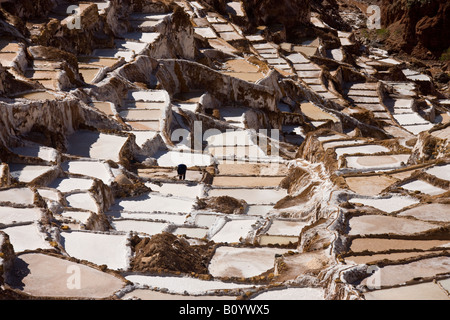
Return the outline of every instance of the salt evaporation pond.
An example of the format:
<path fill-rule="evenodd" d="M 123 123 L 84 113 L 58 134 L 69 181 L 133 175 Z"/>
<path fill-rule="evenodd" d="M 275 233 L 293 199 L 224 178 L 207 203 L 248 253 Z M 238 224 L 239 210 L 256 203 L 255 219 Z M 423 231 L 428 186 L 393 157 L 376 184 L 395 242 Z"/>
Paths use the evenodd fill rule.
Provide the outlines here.
<path fill-rule="evenodd" d="M 434 196 L 434 195 L 438 195 L 446 192 L 448 191 L 438 187 L 436 187 L 424 181 L 420 180 L 417 180 L 401 185 L 402 188 L 412 191 L 419 191 L 422 193 Z"/>
<path fill-rule="evenodd" d="M 73 231 L 69 232 L 61 232 L 61 243 L 68 254 L 73 257 L 89 261 L 99 265 L 105 264 L 111 269 L 120 269 L 127 270 L 129 263 L 129 257 L 131 253 L 131 249 L 127 245 L 127 236 L 119 234 L 108 234 L 78 231 Z"/>
<path fill-rule="evenodd" d="M 110 168 L 106 164 L 102 162 L 88 161 L 68 161 L 61 165 L 64 171 L 75 174 L 78 174 L 96 178 L 102 180 L 106 185 L 110 185 L 114 179 L 113 178 Z"/>
<path fill-rule="evenodd" d="M 372 275 L 364 279 L 361 283 L 362 285 L 369 284 L 377 284 L 381 286 L 392 286 L 404 284 L 408 281 L 410 281 L 418 277 L 424 278 L 429 277 L 433 277 L 439 274 L 450 273 L 450 257 L 443 256 L 439 257 L 430 258 L 399 265 L 388 265 L 378 269 L 373 272 Z"/>
<path fill-rule="evenodd" d="M 363 169 L 371 169 L 400 168 L 402 165 L 402 163 L 407 163 L 408 159 L 409 159 L 410 155 L 407 154 L 403 155 L 396 155 L 374 156 L 350 156 L 346 157 L 346 163 L 348 168 Z"/>
<path fill-rule="evenodd" d="M 136 284 L 157 288 L 166 288 L 171 293 L 183 294 L 186 290 L 187 294 L 196 295 L 202 294 L 208 291 L 217 290 L 243 289 L 251 287 L 249 284 L 239 284 L 228 282 L 202 280 L 188 277 L 173 277 L 167 276 L 168 277 L 141 275 L 129 275 L 124 278 Z"/>
<path fill-rule="evenodd" d="M 411 216 L 421 220 L 429 221 L 433 221 L 450 222 L 450 215 L 448 214 L 450 211 L 450 204 L 433 203 L 431 204 L 427 204 L 409 209 L 402 212 L 397 215 L 400 216 Z"/>
<path fill-rule="evenodd" d="M 69 219 L 74 220 L 80 223 L 86 224 L 91 216 L 92 213 L 88 211 L 80 211 L 64 210 L 61 214 L 61 216 Z"/>
<path fill-rule="evenodd" d="M 89 179 L 69 177 L 67 178 L 58 178 L 53 181 L 49 185 L 48 187 L 56 189 L 63 193 L 67 192 L 71 192 L 77 190 L 81 190 L 86 191 L 90 189 L 93 185 L 94 180 L 90 179 Z"/>
<path fill-rule="evenodd" d="M 49 242 L 44 239 L 48 236 L 41 232 L 36 224 L 32 222 L 32 224 L 17 226 L 8 227 L 0 230 L 3 231 L 9 235 L 10 241 L 13 246 L 16 253 L 21 252 L 26 250 L 47 249 L 53 249 Z"/>
<path fill-rule="evenodd" d="M 337 153 L 337 158 L 345 154 L 373 154 L 383 152 L 387 152 L 391 151 L 387 148 L 383 146 L 377 145 L 362 145 L 364 146 L 346 147 L 339 147 L 335 149 L 336 155 Z"/>
<path fill-rule="evenodd" d="M 32 165 L 16 164 L 9 164 L 11 176 L 21 182 L 27 183 L 31 182 L 35 179 L 55 169 L 55 167 L 49 166 Z"/>
<path fill-rule="evenodd" d="M 159 195 L 156 193 L 151 193 L 149 194 L 140 196 L 132 198 L 128 198 L 119 200 L 111 209 L 114 210 L 132 212 L 159 212 L 182 213 L 186 213 L 191 211 L 195 201 L 192 199 L 184 199 L 172 197 L 166 197 Z"/>
<path fill-rule="evenodd" d="M 445 180 L 450 181 L 450 164 L 445 164 L 447 165 L 435 166 L 424 171 L 427 173 L 435 176 L 438 178 Z"/>
<path fill-rule="evenodd" d="M 265 291 L 250 299 L 253 300 L 324 300 L 324 290 L 321 288 L 285 288 L 285 289 Z"/>
<path fill-rule="evenodd" d="M 417 233 L 419 233 L 438 228 L 440 226 L 425 222 L 402 218 L 378 215 L 365 215 L 354 217 L 349 221 L 350 232 L 347 234 L 352 235 L 358 235 L 387 234 L 410 235 Z"/>
<path fill-rule="evenodd" d="M 17 256 L 15 263 L 17 269 L 21 265 L 25 264 L 28 271 L 18 269 L 26 274 L 20 281 L 18 289 L 28 294 L 40 297 L 48 297 L 96 299 L 106 298 L 113 295 L 117 291 L 121 289 L 125 286 L 125 281 L 115 276 L 82 264 L 48 255 L 35 253 L 28 253 Z M 73 288 L 69 286 L 69 278 L 72 270 L 79 272 L 79 287 Z M 15 287 L 13 283 L 11 287 Z"/>
<path fill-rule="evenodd" d="M 345 181 L 351 190 L 361 195 L 370 196 L 374 196 L 378 195 L 381 191 L 385 189 L 397 181 L 397 180 L 391 177 L 382 175 L 377 175 L 375 176 L 364 176 L 346 177 Z"/>
<path fill-rule="evenodd" d="M 33 205 L 34 201 L 34 193 L 31 189 L 27 188 L 12 188 L 8 189 L 0 190 L 0 202 L 10 202 L 20 204 L 29 205 Z"/>
<path fill-rule="evenodd" d="M 235 219 L 237 220 L 228 221 L 217 233 L 212 236 L 211 240 L 217 243 L 222 243 L 220 242 L 229 243 L 238 243 L 240 240 L 240 238 L 245 238 L 252 229 L 252 225 L 257 221 L 253 219 Z"/>
<path fill-rule="evenodd" d="M 147 235 L 153 235 L 158 234 L 165 230 L 169 224 L 168 223 L 156 222 L 137 220 L 132 220 L 123 219 L 119 220 L 114 220 L 111 225 L 118 231 L 129 232 L 133 231 L 134 232 L 143 233 Z"/>
<path fill-rule="evenodd" d="M 222 246 L 222 247 L 217 248 L 213 257 L 210 262 L 209 269 L 210 274 L 216 277 L 251 277 L 259 275 L 274 267 L 274 255 L 286 253 L 287 249 L 269 248 L 239 248 Z"/>
<path fill-rule="evenodd" d="M 189 185 L 178 183 L 163 183 L 160 185 L 153 183 L 147 183 L 146 186 L 151 187 L 152 191 L 161 193 L 163 195 L 170 195 L 180 197 L 192 198 L 201 197 L 203 190 L 203 184 Z"/>
<path fill-rule="evenodd" d="M 354 203 L 360 203 L 367 206 L 371 206 L 380 210 L 390 213 L 400 210 L 411 205 L 419 203 L 419 200 L 411 197 L 401 196 L 392 196 L 388 198 L 358 198 L 356 197 L 349 200 L 349 202 Z"/>
<path fill-rule="evenodd" d="M 450 297 L 436 284 L 432 282 L 425 283 L 419 284 L 393 288 L 380 290 L 377 290 L 364 293 L 365 300 L 450 300 Z"/>
<path fill-rule="evenodd" d="M 213 197 L 222 196 L 228 196 L 233 197 L 237 199 L 241 199 L 245 200 L 248 204 L 274 204 L 287 195 L 287 191 L 284 189 L 243 189 L 230 189 L 213 189 L 209 191 L 209 196 L 215 196 Z"/>
<path fill-rule="evenodd" d="M 6 207 L 0 206 L 0 223 L 6 225 L 16 223 L 26 222 L 39 221 L 43 213 L 40 208 L 20 208 Z"/>
<path fill-rule="evenodd" d="M 95 199 L 88 193 L 76 193 L 66 196 L 66 200 L 68 204 L 69 207 L 92 211 L 93 212 L 99 212 L 99 208 L 97 203 Z"/>
<path fill-rule="evenodd" d="M 189 167 L 204 166 L 210 166 L 213 162 L 213 158 L 208 154 L 188 152 L 169 151 L 167 152 L 158 154 L 155 157 L 157 160 L 159 166 L 164 167 L 175 167 L 182 163 L 187 164 L 185 165 Z"/>

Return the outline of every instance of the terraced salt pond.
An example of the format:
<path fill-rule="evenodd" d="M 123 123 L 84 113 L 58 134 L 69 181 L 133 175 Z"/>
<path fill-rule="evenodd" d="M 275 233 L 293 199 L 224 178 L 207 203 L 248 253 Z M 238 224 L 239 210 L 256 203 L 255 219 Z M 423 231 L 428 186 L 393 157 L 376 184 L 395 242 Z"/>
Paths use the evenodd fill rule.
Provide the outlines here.
<path fill-rule="evenodd" d="M 8 189 L 0 190 L 0 202 L 10 202 L 20 204 L 29 205 L 33 205 L 34 201 L 34 193 L 31 189 L 27 188 L 10 188 Z"/>
<path fill-rule="evenodd" d="M 361 169 L 369 169 L 373 170 L 382 169 L 392 169 L 401 168 L 408 160 L 410 156 L 409 154 L 399 154 L 395 155 L 391 155 L 369 156 L 349 156 L 345 157 L 346 163 L 346 168 Z"/>
<path fill-rule="evenodd" d="M 9 164 L 11 176 L 21 182 L 29 183 L 42 176 L 56 169 L 54 168 L 56 167 L 48 166 L 32 165 L 18 164 Z"/>
<path fill-rule="evenodd" d="M 415 207 L 404 211 L 398 214 L 398 216 L 406 216 L 404 217 L 410 216 L 415 218 L 426 221 L 433 221 L 450 222 L 450 215 L 448 214 L 450 211 L 450 204 L 438 203 L 430 203 L 432 204 L 427 204 Z"/>
<path fill-rule="evenodd" d="M 251 277 L 256 276 L 272 268 L 273 268 L 275 255 L 284 253 L 288 250 L 273 248 L 239 248 L 222 246 L 222 247 L 217 248 L 213 257 L 210 262 L 209 271 L 214 277 Z"/>
<path fill-rule="evenodd" d="M 159 166 L 164 167 L 174 167 L 178 166 L 178 164 L 182 163 L 186 164 L 186 166 L 190 167 L 207 166 L 212 165 L 213 161 L 212 157 L 208 154 L 189 152 L 170 151 L 166 152 L 162 152 L 155 155 Z"/>
<path fill-rule="evenodd" d="M 287 195 L 287 191 L 284 189 L 245 189 L 247 188 L 235 189 L 228 188 L 226 189 L 211 189 L 207 195 L 215 197 L 222 196 L 228 196 L 236 198 L 245 200 L 248 204 L 274 204 Z"/>
<path fill-rule="evenodd" d="M 43 215 L 42 209 L 38 208 L 22 208 L 6 207 L 0 206 L 0 224 L 7 225 L 17 223 L 37 221 L 40 220 Z"/>
<path fill-rule="evenodd" d="M 229 70 L 223 73 L 246 81 L 252 82 L 256 82 L 264 77 L 263 73 L 259 71 L 259 67 L 243 59 L 235 59 L 233 60 L 229 60 L 225 63 L 225 67 Z"/>
<path fill-rule="evenodd" d="M 14 262 L 15 266 L 15 274 L 23 274 L 26 276 L 10 279 L 8 280 L 10 286 L 20 288 L 26 293 L 32 295 L 42 297 L 75 298 L 83 298 L 100 299 L 109 297 L 125 286 L 125 281 L 115 276 L 82 264 L 48 255 L 35 253 L 27 253 L 17 256 Z M 72 270 L 79 272 L 80 283 L 70 283 L 69 278 Z"/>
<path fill-rule="evenodd" d="M 217 243 L 239 243 L 241 238 L 245 239 L 249 233 L 249 232 L 253 230 L 253 226 L 257 219 L 237 219 L 226 222 L 224 226 L 216 233 L 211 237 L 211 240 Z"/>
<path fill-rule="evenodd" d="M 102 180 L 106 185 L 110 185 L 114 179 L 112 174 L 111 169 L 106 163 L 94 161 L 81 161 L 76 160 L 72 161 L 68 161 L 61 164 L 63 170 L 70 173 L 83 175 L 96 178 Z"/>
<path fill-rule="evenodd" d="M 373 176 L 358 176 L 346 177 L 345 180 L 350 189 L 358 194 L 368 196 L 375 196 L 381 193 L 385 189 L 397 181 L 397 180 L 391 177 L 383 175 L 377 175 Z"/>
<path fill-rule="evenodd" d="M 88 211 L 82 211 L 76 210 L 78 211 L 68 210 L 64 210 L 61 214 L 62 217 L 69 219 L 77 223 L 83 224 L 87 224 L 92 215 L 92 212 Z"/>
<path fill-rule="evenodd" d="M 447 165 L 443 165 L 435 166 L 424 171 L 427 173 L 436 176 L 437 178 L 445 180 L 450 181 L 450 164 L 445 164 Z"/>
<path fill-rule="evenodd" d="M 337 155 L 337 158 L 345 154 L 374 154 L 383 152 L 387 152 L 391 151 L 387 148 L 383 146 L 379 145 L 361 145 L 363 146 L 345 147 L 339 147 L 335 148 L 335 151 Z"/>
<path fill-rule="evenodd" d="M 207 237 L 208 229 L 206 228 L 183 227 L 182 227 L 177 227 L 172 233 L 176 235 L 185 235 L 186 237 L 193 238 L 202 239 Z"/>
<path fill-rule="evenodd" d="M 94 183 L 94 180 L 85 178 L 67 177 L 68 178 L 58 178 L 52 181 L 48 186 L 49 188 L 53 188 L 63 193 L 71 192 L 79 190 L 80 191 L 86 191 L 92 188 Z"/>
<path fill-rule="evenodd" d="M 44 239 L 48 236 L 41 231 L 36 223 L 32 223 L 32 224 L 13 226 L 2 229 L 0 229 L 9 235 L 10 241 L 13 246 L 16 253 L 21 252 L 26 250 L 47 249 L 53 249 L 49 242 Z"/>
<path fill-rule="evenodd" d="M 365 293 L 364 294 L 366 300 L 392 300 L 390 301 L 399 300 L 448 300 L 450 299 L 447 293 L 443 290 L 436 284 L 433 282 L 427 282 L 429 283 L 424 283 L 393 288 L 373 291 Z"/>
<path fill-rule="evenodd" d="M 131 255 L 131 248 L 127 246 L 128 244 L 128 239 L 127 235 L 118 234 L 94 233 L 82 231 L 61 232 L 61 243 L 68 254 L 73 257 L 93 262 L 98 265 L 106 265 L 111 269 L 121 269 L 126 270 L 129 265 L 129 259 Z"/>
<path fill-rule="evenodd" d="M 187 277 L 155 276 L 132 274 L 129 275 L 125 276 L 126 279 L 138 285 L 146 285 L 155 288 L 165 288 L 171 293 L 182 294 L 186 291 L 189 295 L 200 295 L 209 291 L 220 290 L 243 289 L 251 287 L 249 284 L 239 284 L 235 283 L 218 281 L 216 280 L 212 281 L 208 281 Z"/>
<path fill-rule="evenodd" d="M 125 232 L 129 232 L 133 231 L 144 235 L 151 236 L 163 232 L 169 225 L 168 223 L 149 221 L 136 220 L 126 219 L 121 219 L 119 220 L 114 220 L 111 224 L 115 230 Z"/>
<path fill-rule="evenodd" d="M 110 211 L 106 214 L 115 218 L 131 219 L 138 220 L 161 221 L 170 223 L 178 225 L 184 224 L 186 218 L 186 214 L 180 213 L 182 214 L 174 213 L 163 213 L 157 212 L 153 213 L 145 212 L 134 212 L 120 211 L 122 212 L 114 211 Z"/>
<path fill-rule="evenodd" d="M 351 218 L 349 222 L 349 229 L 350 227 L 349 235 L 357 235 L 361 236 L 368 235 L 388 234 L 407 235 L 411 235 L 416 233 L 420 233 L 435 229 L 436 229 L 440 226 L 431 223 L 402 218 L 397 218 L 388 216 L 374 215 L 365 215 Z"/>
<path fill-rule="evenodd" d="M 211 185 L 221 187 L 248 187 L 246 188 L 255 187 L 275 187 L 279 186 L 280 182 L 285 178 L 284 176 L 276 177 L 273 176 L 269 177 L 260 176 L 258 177 L 232 176 L 215 176 Z"/>
<path fill-rule="evenodd" d="M 159 184 L 151 183 L 147 183 L 146 186 L 151 187 L 152 191 L 157 192 L 163 195 L 170 195 L 178 197 L 190 198 L 194 199 L 197 197 L 202 197 L 204 190 L 204 186 L 201 184 L 193 184 L 171 183 L 163 183 Z"/>
<path fill-rule="evenodd" d="M 267 176 L 285 176 L 288 171 L 287 169 L 287 165 L 280 163 L 276 162 L 270 163 L 255 163 L 234 161 L 230 164 L 224 163 L 219 163 L 218 170 L 220 175 L 243 175 L 250 176 L 248 175 Z"/>
<path fill-rule="evenodd" d="M 300 107 L 302 112 L 309 118 L 316 121 L 323 120 L 331 120 L 334 122 L 338 122 L 338 118 L 329 113 L 326 112 L 322 109 L 315 105 L 311 103 L 305 103 L 307 102 L 303 103 L 302 103 Z"/>
<path fill-rule="evenodd" d="M 122 298 L 123 300 L 134 299 L 136 298 L 142 300 L 236 300 L 236 296 L 229 295 L 220 295 L 222 296 L 214 295 L 201 295 L 203 294 L 195 295 L 174 294 L 168 293 L 163 293 L 163 292 L 146 289 L 136 289 L 129 293 L 125 294 Z"/>
<path fill-rule="evenodd" d="M 401 185 L 401 187 L 407 190 L 414 191 L 419 191 L 422 193 L 427 194 L 432 196 L 439 195 L 443 193 L 447 192 L 447 190 L 434 186 L 430 184 L 425 181 L 419 180 L 414 180 L 414 181 Z"/>
<path fill-rule="evenodd" d="M 323 148 L 326 150 L 331 148 L 347 146 L 353 145 L 360 144 L 364 142 L 363 140 L 347 140 L 331 141 L 327 142 L 328 140 L 324 138 L 325 139 L 319 140 L 321 139 L 318 140 L 323 142 Z M 330 140 L 335 138 L 340 139 L 342 139 L 342 137 L 338 136 L 333 136 L 329 137 Z"/>
<path fill-rule="evenodd" d="M 127 140 L 127 137 L 119 136 L 88 131 L 77 131 L 77 132 L 68 137 L 68 142 L 67 153 L 75 155 L 94 159 L 111 160 L 116 162 L 120 161 L 120 152 L 122 148 Z"/>
<path fill-rule="evenodd" d="M 380 287 L 389 286 L 400 285 L 419 277 L 423 278 L 432 277 L 440 273 L 444 274 L 449 272 L 450 264 L 450 257 L 442 256 L 444 257 L 438 257 L 430 258 L 399 265 L 391 265 L 385 266 L 374 271 L 372 275 L 362 281 L 362 284 L 373 283 L 377 283 Z"/>
<path fill-rule="evenodd" d="M 28 143 L 23 146 L 17 147 L 11 149 L 13 153 L 27 157 L 36 157 L 49 162 L 55 162 L 57 161 L 58 153 L 55 149 L 36 144 L 30 144 Z"/>
<path fill-rule="evenodd" d="M 371 238 L 356 238 L 358 239 L 353 239 L 350 247 L 351 251 L 356 252 L 360 252 L 366 250 L 373 252 L 379 252 L 391 250 L 410 250 L 414 249 L 419 250 L 429 250 L 435 248 L 444 248 L 450 246 L 450 240 L 411 240 L 393 239 Z"/>
<path fill-rule="evenodd" d="M 429 253 L 423 252 L 399 252 L 401 253 L 378 254 L 365 255 L 351 256 L 345 258 L 346 263 L 355 264 L 372 264 L 381 261 L 387 260 L 396 262 L 401 260 L 422 258 L 426 257 Z"/>
<path fill-rule="evenodd" d="M 96 200 L 88 193 L 72 193 L 74 194 L 67 195 L 66 198 L 69 207 L 82 209 L 98 213 L 100 210 Z"/>
<path fill-rule="evenodd" d="M 126 198 L 118 200 L 115 205 L 111 209 L 111 211 L 141 212 L 155 212 L 178 213 L 187 213 L 191 211 L 194 203 L 194 199 L 179 198 L 173 197 L 167 197 L 160 195 L 156 193 L 152 193 L 140 196 L 132 198 Z"/>
<path fill-rule="evenodd" d="M 208 228 L 212 226 L 215 222 L 217 219 L 218 215 L 214 214 L 203 214 L 197 213 L 199 214 L 196 214 L 194 219 L 195 223 L 195 225 L 202 227 L 206 227 Z"/>
<path fill-rule="evenodd" d="M 324 290 L 321 288 L 286 288 L 284 289 L 277 289 L 273 290 L 265 291 L 251 298 L 251 300 L 324 300 Z"/>
<path fill-rule="evenodd" d="M 359 203 L 367 206 L 371 206 L 380 210 L 390 213 L 397 211 L 409 206 L 419 203 L 419 200 L 411 197 L 403 196 L 389 196 L 391 197 L 375 198 L 360 198 L 356 197 L 349 200 L 349 202 L 354 203 Z"/>
<path fill-rule="evenodd" d="M 229 157 L 246 158 L 257 159 L 267 156 L 262 149 L 255 145 L 251 146 L 216 146 L 218 147 L 211 146 L 204 150 L 216 157 Z"/>

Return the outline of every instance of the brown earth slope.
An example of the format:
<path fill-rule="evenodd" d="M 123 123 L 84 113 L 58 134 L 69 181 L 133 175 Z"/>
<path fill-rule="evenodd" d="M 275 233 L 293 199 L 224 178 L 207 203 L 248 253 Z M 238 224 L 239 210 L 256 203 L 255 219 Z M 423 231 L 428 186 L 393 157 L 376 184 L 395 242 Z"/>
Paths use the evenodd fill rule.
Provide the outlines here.
<path fill-rule="evenodd" d="M 146 272 L 159 269 L 175 272 L 206 274 L 208 273 L 208 264 L 211 253 L 208 245 L 204 246 L 191 246 L 184 238 L 179 238 L 171 233 L 163 232 L 163 233 L 155 235 L 150 238 L 140 238 L 136 236 L 133 240 L 135 256 L 132 262 L 132 271 Z"/>

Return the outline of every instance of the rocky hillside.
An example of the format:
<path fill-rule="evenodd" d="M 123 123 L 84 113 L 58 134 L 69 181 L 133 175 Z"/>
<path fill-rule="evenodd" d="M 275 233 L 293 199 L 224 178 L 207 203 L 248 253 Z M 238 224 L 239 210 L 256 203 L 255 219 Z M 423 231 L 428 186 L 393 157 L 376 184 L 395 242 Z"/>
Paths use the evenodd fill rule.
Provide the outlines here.
<path fill-rule="evenodd" d="M 380 4 L 382 11 L 382 24 L 388 28 L 390 36 L 386 43 L 393 49 L 397 51 L 402 50 L 415 57 L 421 59 L 439 59 L 450 47 L 450 3 L 445 0 L 383 0 Z"/>

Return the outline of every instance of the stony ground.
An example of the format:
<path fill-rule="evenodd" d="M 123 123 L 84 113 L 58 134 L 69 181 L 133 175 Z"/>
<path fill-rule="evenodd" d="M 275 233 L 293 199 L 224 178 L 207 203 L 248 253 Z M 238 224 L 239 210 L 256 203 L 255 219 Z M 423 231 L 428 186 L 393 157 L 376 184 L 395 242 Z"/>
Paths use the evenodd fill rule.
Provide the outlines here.
<path fill-rule="evenodd" d="M 450 150 L 449 146 L 450 100 L 445 86 L 407 57 L 394 54 L 364 35 L 365 9 L 360 0 L 327 7 L 301 0 L 292 4 L 304 10 L 281 21 L 275 15 L 288 12 L 286 2 L 249 5 L 236 1 L 148 1 L 79 1 L 76 14 L 68 8 L 75 2 L 37 1 L 34 6 L 2 1 L 0 55 L 0 299 L 108 299 L 450 299 Z M 184 181 L 177 176 L 177 165 L 183 163 L 188 167 Z"/>

